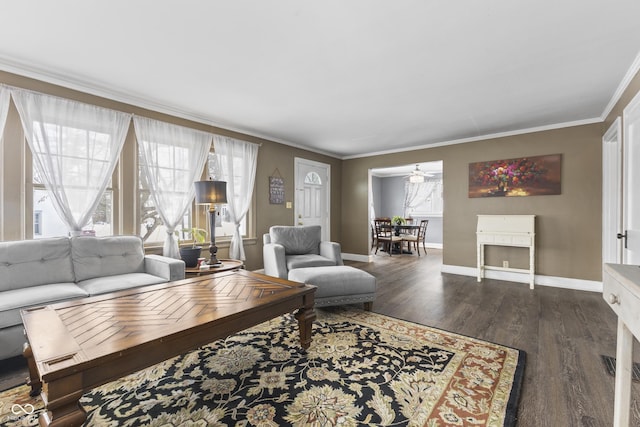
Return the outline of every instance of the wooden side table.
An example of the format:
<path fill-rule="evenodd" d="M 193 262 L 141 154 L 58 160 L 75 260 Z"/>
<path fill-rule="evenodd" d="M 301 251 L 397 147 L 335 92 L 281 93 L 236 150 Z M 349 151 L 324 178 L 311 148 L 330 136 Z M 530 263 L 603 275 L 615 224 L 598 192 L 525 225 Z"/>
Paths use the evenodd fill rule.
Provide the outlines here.
<path fill-rule="evenodd" d="M 215 267 L 211 267 L 207 270 L 202 270 L 198 268 L 185 268 L 185 278 L 195 277 L 212 274 L 225 271 L 229 271 L 243 269 L 244 265 L 241 260 L 229 259 L 220 259 L 222 265 Z"/>

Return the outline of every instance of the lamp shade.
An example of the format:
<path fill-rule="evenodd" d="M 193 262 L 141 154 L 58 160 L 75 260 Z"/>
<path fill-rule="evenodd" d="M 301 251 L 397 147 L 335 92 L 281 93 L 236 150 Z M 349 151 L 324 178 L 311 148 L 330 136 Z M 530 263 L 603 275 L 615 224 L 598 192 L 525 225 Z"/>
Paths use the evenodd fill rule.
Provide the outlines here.
<path fill-rule="evenodd" d="M 208 180 L 206 181 L 198 181 L 194 183 L 196 192 L 195 199 L 196 203 L 201 204 L 206 204 L 227 203 L 226 186 L 226 181 L 218 181 Z"/>

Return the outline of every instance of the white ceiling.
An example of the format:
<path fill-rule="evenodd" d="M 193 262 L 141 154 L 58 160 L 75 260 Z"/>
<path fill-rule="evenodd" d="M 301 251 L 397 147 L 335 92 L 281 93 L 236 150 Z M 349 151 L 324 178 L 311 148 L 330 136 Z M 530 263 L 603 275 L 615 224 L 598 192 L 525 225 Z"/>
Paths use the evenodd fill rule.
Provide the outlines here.
<path fill-rule="evenodd" d="M 227 128 L 345 158 L 530 129 L 600 121 L 629 71 L 634 69 L 640 48 L 640 0 L 417 0 L 231 1 L 209 0 L 16 0 L 0 2 L 0 69 L 32 77 Z"/>

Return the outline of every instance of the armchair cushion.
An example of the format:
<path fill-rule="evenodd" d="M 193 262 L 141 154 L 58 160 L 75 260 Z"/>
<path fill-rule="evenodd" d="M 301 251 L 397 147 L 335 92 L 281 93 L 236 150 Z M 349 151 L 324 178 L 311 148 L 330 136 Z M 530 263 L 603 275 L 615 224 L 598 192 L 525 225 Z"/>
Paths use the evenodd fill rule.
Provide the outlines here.
<path fill-rule="evenodd" d="M 271 239 L 271 243 L 281 244 L 285 249 L 285 255 L 319 254 L 319 250 L 321 238 L 321 226 L 315 226 L 295 227 L 287 226 L 272 226 L 269 233 Z"/>
<path fill-rule="evenodd" d="M 290 255 L 286 257 L 287 270 L 291 270 L 295 269 L 311 267 L 333 266 L 337 265 L 333 259 L 326 258 L 322 256 L 313 254 L 305 254 L 303 255 Z"/>

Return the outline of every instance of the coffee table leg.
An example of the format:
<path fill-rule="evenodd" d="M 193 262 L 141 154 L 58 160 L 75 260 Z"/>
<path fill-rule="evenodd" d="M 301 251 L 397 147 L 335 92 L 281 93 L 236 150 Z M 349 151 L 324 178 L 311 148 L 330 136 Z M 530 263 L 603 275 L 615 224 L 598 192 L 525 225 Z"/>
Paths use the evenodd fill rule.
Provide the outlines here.
<path fill-rule="evenodd" d="M 31 386 L 30 396 L 34 397 L 40 394 L 42 386 L 33 354 L 32 350 L 29 343 L 25 343 L 23 347 L 23 355 L 27 360 L 29 372 L 29 378 L 27 378 L 27 385 Z"/>
<path fill-rule="evenodd" d="M 80 385 L 82 380 L 82 374 L 77 374 L 47 384 L 47 393 L 42 396 L 46 406 L 39 419 L 40 426 L 59 427 L 65 426 L 74 427 L 83 425 L 87 417 L 86 413 L 79 402 L 83 393 Z M 69 390 L 77 390 L 70 393 Z"/>
<path fill-rule="evenodd" d="M 314 294 L 304 296 L 304 307 L 300 308 L 296 313 L 295 316 L 298 321 L 300 334 L 300 341 L 303 349 L 308 349 L 311 343 L 312 327 L 313 322 L 316 318 L 316 314 L 314 310 Z"/>

